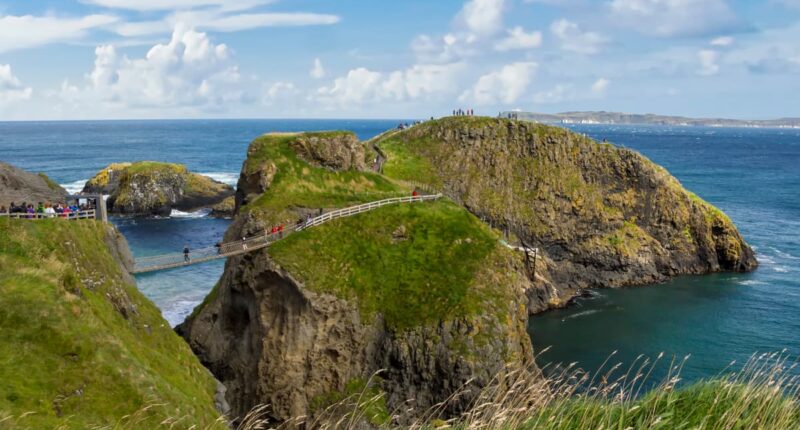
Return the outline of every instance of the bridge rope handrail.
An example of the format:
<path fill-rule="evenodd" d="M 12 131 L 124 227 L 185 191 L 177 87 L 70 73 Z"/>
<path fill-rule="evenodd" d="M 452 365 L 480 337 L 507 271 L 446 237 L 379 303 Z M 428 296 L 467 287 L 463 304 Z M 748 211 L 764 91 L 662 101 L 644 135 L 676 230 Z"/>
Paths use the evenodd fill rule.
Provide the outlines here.
<path fill-rule="evenodd" d="M 82 211 L 63 213 L 18 213 L 0 212 L 0 218 L 4 217 L 12 219 L 30 219 L 34 220 L 47 219 L 65 219 L 69 220 L 88 219 L 96 219 L 96 210 L 84 210 Z"/>
<path fill-rule="evenodd" d="M 284 238 L 293 232 L 305 230 L 337 219 L 351 216 L 389 205 L 403 203 L 422 202 L 440 199 L 442 194 L 418 195 L 417 196 L 397 197 L 385 199 L 331 211 L 276 232 L 266 230 L 262 233 L 235 241 L 220 244 L 215 246 L 191 250 L 188 262 L 182 252 L 137 258 L 134 265 L 133 273 L 143 273 L 188 265 L 242 254 L 266 247 L 272 243 Z"/>

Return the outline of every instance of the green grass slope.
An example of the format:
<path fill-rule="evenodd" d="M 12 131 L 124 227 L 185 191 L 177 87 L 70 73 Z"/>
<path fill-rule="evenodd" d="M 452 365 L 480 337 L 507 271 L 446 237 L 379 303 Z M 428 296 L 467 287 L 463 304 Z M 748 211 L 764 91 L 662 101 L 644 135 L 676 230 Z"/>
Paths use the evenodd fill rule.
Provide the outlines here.
<path fill-rule="evenodd" d="M 105 226 L 91 221 L 67 222 L 60 220 L 35 221 L 0 219 L 0 385 L 0 427 L 23 428 L 153 428 L 174 423 L 174 428 L 225 428 L 218 422 L 213 399 L 216 383 L 182 340 L 173 332 L 156 307 L 128 282 L 106 244 L 113 233 Z"/>
<path fill-rule="evenodd" d="M 250 146 L 243 170 L 243 175 L 254 175 L 269 179 L 269 189 L 247 205 L 244 210 L 254 212 L 269 222 L 287 221 L 289 210 L 296 208 L 338 208 L 407 194 L 411 191 L 378 174 L 353 170 L 339 171 L 314 166 L 299 158 L 290 144 L 302 134 L 292 134 L 275 133 L 262 136 L 255 140 Z M 316 132 L 301 135 L 323 138 L 346 132 Z"/>
<path fill-rule="evenodd" d="M 504 313 L 511 299 L 509 289 L 496 287 L 512 284 L 511 277 L 520 275 L 503 270 L 509 258 L 508 252 L 499 244 L 497 235 L 465 210 L 447 200 L 385 207 L 348 218 L 344 218 L 290 236 L 272 246 L 268 251 L 274 260 L 289 270 L 314 291 L 332 293 L 342 298 L 355 299 L 363 316 L 368 317 L 380 312 L 391 328 L 404 329 L 436 322 L 468 317 L 483 312 Z"/>

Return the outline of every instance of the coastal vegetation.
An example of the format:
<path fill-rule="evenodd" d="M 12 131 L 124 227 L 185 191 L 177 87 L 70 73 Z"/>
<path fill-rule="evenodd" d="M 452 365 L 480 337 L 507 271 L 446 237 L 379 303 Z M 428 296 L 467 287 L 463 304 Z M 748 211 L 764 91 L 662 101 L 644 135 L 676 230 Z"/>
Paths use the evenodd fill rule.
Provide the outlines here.
<path fill-rule="evenodd" d="M 109 195 L 108 204 L 111 212 L 129 215 L 142 216 L 155 215 L 168 216 L 173 207 L 182 210 L 193 210 L 214 205 L 233 195 L 233 188 L 210 178 L 190 171 L 182 164 L 147 161 L 141 161 L 133 163 L 113 163 L 100 171 L 85 184 L 83 193 L 102 194 Z"/>
<path fill-rule="evenodd" d="M 483 390 L 467 411 L 446 421 L 438 417 L 447 402 L 458 397 L 458 391 L 441 404 L 422 413 L 419 419 L 402 427 L 388 421 L 376 427 L 383 429 L 498 429 L 554 430 L 591 429 L 675 429 L 720 430 L 747 429 L 780 430 L 800 428 L 800 384 L 796 364 L 784 353 L 756 354 L 737 371 L 687 385 L 681 383 L 681 369 L 689 358 L 671 361 L 667 376 L 661 381 L 648 380 L 651 370 L 661 364 L 662 356 L 653 361 L 642 358 L 627 368 L 609 364 L 609 368 L 594 375 L 589 375 L 571 366 L 547 369 L 552 374 L 543 379 L 538 372 L 514 370 L 498 374 L 493 384 Z M 359 385 L 359 389 L 326 408 L 328 413 L 314 418 L 299 417 L 288 422 L 286 428 L 303 422 L 319 428 L 353 429 L 364 419 L 380 418 L 381 395 L 368 385 Z M 613 356 L 606 362 L 613 363 Z"/>
<path fill-rule="evenodd" d="M 352 219 L 342 219 L 292 235 L 269 248 L 269 255 L 279 264 L 290 271 L 310 289 L 353 300 L 358 304 L 361 316 L 370 320 L 378 313 L 384 317 L 389 327 L 399 330 L 469 316 L 492 308 L 502 317 L 510 299 L 508 292 L 494 286 L 503 284 L 503 278 L 517 274 L 503 272 L 502 258 L 513 258 L 499 243 L 499 236 L 466 211 L 451 202 L 437 202 L 385 207 L 362 214 Z M 491 277 L 492 283 L 484 283 L 487 277 Z"/>
<path fill-rule="evenodd" d="M 127 246 L 117 231 L 98 222 L 53 220 L 31 221 L 0 218 L 0 378 L 0 428 L 114 428 L 119 422 L 131 424 L 129 428 L 154 428 L 167 423 L 181 429 L 196 425 L 212 428 L 226 428 L 214 406 L 215 380 L 161 316 L 160 311 L 138 291 L 122 265 Z"/>
<path fill-rule="evenodd" d="M 299 157 L 295 143 L 302 138 L 327 139 L 353 135 L 347 132 L 318 132 L 316 133 L 283 133 L 269 134 L 259 137 L 251 144 L 242 172 L 243 178 L 256 177 L 258 183 L 254 185 L 253 198 L 248 200 L 244 211 L 251 212 L 269 222 L 273 223 L 293 221 L 291 208 L 331 208 L 344 207 L 407 194 L 409 190 L 392 182 L 379 174 L 351 169 L 334 169 L 316 166 Z"/>

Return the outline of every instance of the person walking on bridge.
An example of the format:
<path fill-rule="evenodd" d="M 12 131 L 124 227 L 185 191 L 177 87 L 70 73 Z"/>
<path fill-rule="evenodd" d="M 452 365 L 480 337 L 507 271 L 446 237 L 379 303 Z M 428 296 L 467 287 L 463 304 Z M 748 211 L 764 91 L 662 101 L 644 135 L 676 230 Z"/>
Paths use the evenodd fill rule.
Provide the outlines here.
<path fill-rule="evenodd" d="M 185 245 L 183 251 L 184 258 L 184 262 L 189 263 L 190 261 L 190 255 L 189 257 L 190 251 L 188 245 Z"/>

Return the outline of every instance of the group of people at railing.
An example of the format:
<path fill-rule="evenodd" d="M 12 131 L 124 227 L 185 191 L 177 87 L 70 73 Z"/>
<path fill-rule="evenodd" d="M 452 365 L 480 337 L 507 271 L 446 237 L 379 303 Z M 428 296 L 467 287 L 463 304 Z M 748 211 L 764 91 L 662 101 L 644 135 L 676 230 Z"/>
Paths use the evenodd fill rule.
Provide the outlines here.
<path fill-rule="evenodd" d="M 90 202 L 83 204 L 51 203 L 39 202 L 35 206 L 33 203 L 23 202 L 18 205 L 12 201 L 9 206 L 0 205 L 0 216 L 8 216 L 20 218 L 34 219 L 39 218 L 74 218 L 86 212 L 95 210 L 95 206 Z"/>

